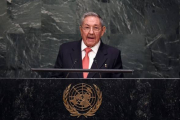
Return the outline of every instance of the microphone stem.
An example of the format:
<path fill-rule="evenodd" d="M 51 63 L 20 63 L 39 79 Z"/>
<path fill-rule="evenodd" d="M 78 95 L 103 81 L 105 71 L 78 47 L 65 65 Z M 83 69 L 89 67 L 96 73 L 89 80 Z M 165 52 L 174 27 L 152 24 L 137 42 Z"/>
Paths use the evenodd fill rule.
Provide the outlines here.
<path fill-rule="evenodd" d="M 76 64 L 77 60 L 75 60 L 71 68 L 71 70 L 74 66 Z M 69 76 L 69 71 L 68 74 L 67 73 L 66 78 Z"/>
<path fill-rule="evenodd" d="M 98 64 L 97 66 L 97 61 L 95 59 L 94 61 L 96 64 L 97 69 L 99 69 Z M 102 78 L 100 72 L 99 73 L 100 78 Z"/>

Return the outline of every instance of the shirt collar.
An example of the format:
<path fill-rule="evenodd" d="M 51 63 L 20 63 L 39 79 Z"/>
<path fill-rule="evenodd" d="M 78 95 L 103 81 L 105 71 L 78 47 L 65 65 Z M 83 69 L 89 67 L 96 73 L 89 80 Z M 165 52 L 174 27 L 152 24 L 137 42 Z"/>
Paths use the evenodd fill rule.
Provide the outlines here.
<path fill-rule="evenodd" d="M 97 53 L 98 50 L 101 42 L 101 40 L 99 40 L 99 41 L 96 45 L 91 48 L 93 52 Z M 82 39 L 81 44 L 81 51 L 82 51 L 86 48 L 88 47 L 84 44 L 84 41 Z"/>

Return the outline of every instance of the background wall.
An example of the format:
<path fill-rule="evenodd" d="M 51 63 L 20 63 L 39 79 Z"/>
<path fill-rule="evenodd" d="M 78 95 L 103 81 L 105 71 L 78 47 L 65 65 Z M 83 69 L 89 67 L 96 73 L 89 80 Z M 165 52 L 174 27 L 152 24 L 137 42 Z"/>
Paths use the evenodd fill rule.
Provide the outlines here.
<path fill-rule="evenodd" d="M 59 46 L 63 43 L 80 39 L 79 24 L 80 18 L 84 12 L 93 11 L 101 15 L 105 22 L 107 30 L 102 39 L 104 43 L 114 46 L 122 51 L 122 60 L 124 69 L 133 69 L 135 70 L 134 74 L 125 74 L 125 77 L 156 78 L 180 78 L 180 52 L 179 29 L 179 0 L 14 0 L 10 3 L 4 0 L 0 0 L 0 78 L 14 78 L 37 77 L 46 77 L 47 74 L 40 74 L 30 71 L 30 68 L 34 67 L 53 68 L 58 52 Z"/>

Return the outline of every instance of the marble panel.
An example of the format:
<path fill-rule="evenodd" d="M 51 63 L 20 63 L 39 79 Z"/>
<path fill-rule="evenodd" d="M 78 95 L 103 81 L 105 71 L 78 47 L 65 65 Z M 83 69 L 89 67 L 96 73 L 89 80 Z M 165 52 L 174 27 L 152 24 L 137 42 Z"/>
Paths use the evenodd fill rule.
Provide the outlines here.
<path fill-rule="evenodd" d="M 133 69 L 134 71 L 134 73 L 132 74 L 125 74 L 125 77 L 144 77 L 143 71 L 145 70 L 144 65 L 145 67 L 145 55 L 144 51 L 145 49 L 144 45 L 145 39 L 143 35 L 139 34 L 131 34 L 127 35 L 117 34 L 111 34 L 109 43 L 108 44 L 113 46 L 121 50 L 121 54 L 123 66 L 124 69 Z"/>
<path fill-rule="evenodd" d="M 7 64 L 6 57 L 6 51 L 7 53 L 6 49 L 7 45 L 6 46 L 6 41 L 5 41 L 3 36 L 0 36 L 0 78 L 3 77 L 7 76 L 6 75 Z"/>
<path fill-rule="evenodd" d="M 17 33 L 17 31 L 19 31 L 18 33 L 26 33 L 24 34 L 40 32 L 41 26 L 41 0 L 13 0 L 11 4 L 8 4 L 8 14 L 11 21 L 17 28 L 15 28 L 8 32 L 9 33 Z"/>
<path fill-rule="evenodd" d="M 145 1 L 143 0 L 112 0 L 114 1 L 110 1 L 109 5 L 108 3 L 108 7 L 110 14 L 110 30 L 111 34 L 144 34 L 145 26 L 144 6 Z"/>
<path fill-rule="evenodd" d="M 10 78 L 19 77 L 17 78 L 32 77 L 38 77 L 36 74 L 31 72 L 31 68 L 40 66 L 40 49 L 39 51 L 40 45 L 40 35 L 34 34 L 7 34 L 7 39 L 6 37 L 7 43 L 7 47 L 6 60 L 8 69 L 7 74 L 8 77 Z"/>
<path fill-rule="evenodd" d="M 147 72 L 147 77 L 151 76 L 154 77 L 161 77 L 159 78 L 165 77 L 169 77 L 176 78 L 180 77 L 179 74 L 180 68 L 179 70 L 180 60 L 179 62 L 180 54 L 180 46 L 179 35 L 175 34 L 170 34 L 172 35 L 166 34 L 159 34 L 153 38 L 146 37 L 146 45 L 145 49 L 146 57 L 146 65 L 145 70 L 150 72 Z"/>
<path fill-rule="evenodd" d="M 172 34 L 179 33 L 179 8 L 177 0 L 166 1 L 164 0 L 150 0 L 152 1 L 146 0 L 145 7 L 145 18 L 146 34 L 149 36 L 154 37 L 158 34 Z"/>
<path fill-rule="evenodd" d="M 74 0 L 66 1 L 49 1 L 43 0 L 42 3 L 41 15 L 42 17 L 41 21 L 42 23 L 42 33 L 55 34 L 75 34 L 76 32 L 76 2 Z"/>
<path fill-rule="evenodd" d="M 169 1 L 159 0 L 154 0 L 150 1 L 146 1 L 145 7 L 146 9 L 145 13 L 146 19 L 146 37 L 146 56 L 148 59 L 146 66 L 146 70 L 150 70 L 151 71 L 147 72 L 147 77 L 151 76 L 154 77 L 180 77 L 179 74 L 180 69 L 179 71 L 180 60 L 179 62 L 180 55 L 180 51 L 179 30 L 179 10 L 178 1 L 176 0 Z"/>
<path fill-rule="evenodd" d="M 10 19 L 11 17 L 11 13 L 7 10 L 7 6 L 10 4 L 7 4 L 6 0 L 1 0 L 0 3 L 0 35 L 4 36 L 5 34 L 5 33 L 9 32 L 18 33 L 23 33 L 23 32 L 19 25 L 13 23 L 11 19 Z"/>
<path fill-rule="evenodd" d="M 7 5 L 5 0 L 1 0 L 0 3 L 0 35 L 2 35 L 4 28 L 3 23 L 4 25 L 5 20 L 4 17 L 6 16 L 7 12 L 6 7 L 7 9 Z"/>
<path fill-rule="evenodd" d="M 3 77 L 7 76 L 6 75 L 6 70 L 5 72 L 6 66 L 6 41 L 4 39 L 4 32 L 7 26 L 4 25 L 7 17 L 6 18 L 7 14 L 7 9 L 6 11 L 7 5 L 5 0 L 1 0 L 0 3 L 0 78 Z"/>

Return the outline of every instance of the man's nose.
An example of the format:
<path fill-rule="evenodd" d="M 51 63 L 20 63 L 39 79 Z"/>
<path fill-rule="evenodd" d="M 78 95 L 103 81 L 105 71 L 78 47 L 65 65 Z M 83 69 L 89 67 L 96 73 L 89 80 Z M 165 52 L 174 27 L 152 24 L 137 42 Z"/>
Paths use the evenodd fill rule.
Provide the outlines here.
<path fill-rule="evenodd" d="M 94 33 L 93 28 L 90 28 L 89 33 L 92 34 Z"/>

